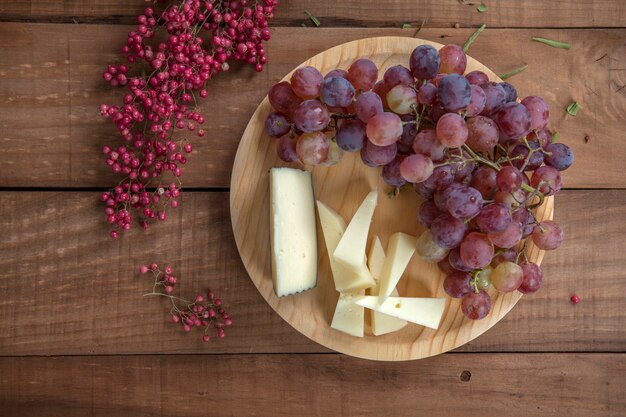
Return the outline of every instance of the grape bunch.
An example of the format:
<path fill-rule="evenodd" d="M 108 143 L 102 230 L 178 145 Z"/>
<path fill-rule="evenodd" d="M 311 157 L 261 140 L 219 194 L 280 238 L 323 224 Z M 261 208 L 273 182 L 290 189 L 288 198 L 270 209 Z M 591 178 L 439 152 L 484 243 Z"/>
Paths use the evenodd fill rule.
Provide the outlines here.
<path fill-rule="evenodd" d="M 554 143 L 554 134 L 548 129 L 549 107 L 541 97 L 529 96 L 519 101 L 515 87 L 507 82 L 493 82 L 482 70 L 466 73 L 467 57 L 459 45 L 446 45 L 438 51 L 430 45 L 420 45 L 411 53 L 408 66 L 396 65 L 387 69 L 380 81 L 378 67 L 369 59 L 358 59 L 346 70 L 336 68 L 324 76 L 314 67 L 301 67 L 294 72 L 289 81 L 280 82 L 270 89 L 268 97 L 274 111 L 266 120 L 266 132 L 276 139 L 277 154 L 283 161 L 325 166 L 337 164 L 345 152 L 359 152 L 361 160 L 369 167 L 382 167 L 381 174 L 387 184 L 397 189 L 411 186 L 425 200 L 418 209 L 418 222 L 427 229 L 418 239 L 417 251 L 424 260 L 435 262 L 446 275 L 443 286 L 449 296 L 462 299 L 461 308 L 466 317 L 476 320 L 484 318 L 491 309 L 490 287 L 505 293 L 516 291 L 526 294 L 536 292 L 542 284 L 542 270 L 527 258 L 528 241 L 543 250 L 555 250 L 563 241 L 563 231 L 555 221 L 538 221 L 534 210 L 562 188 L 561 172 L 573 163 L 573 152 L 566 144 Z"/>

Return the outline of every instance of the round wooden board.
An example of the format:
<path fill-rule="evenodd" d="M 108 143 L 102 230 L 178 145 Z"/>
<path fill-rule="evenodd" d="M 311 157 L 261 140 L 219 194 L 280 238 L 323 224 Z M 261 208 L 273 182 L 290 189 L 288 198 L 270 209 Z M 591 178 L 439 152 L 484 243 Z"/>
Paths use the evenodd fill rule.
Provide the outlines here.
<path fill-rule="evenodd" d="M 304 169 L 301 165 L 284 163 L 276 156 L 274 140 L 264 133 L 264 122 L 271 109 L 267 96 L 255 111 L 243 135 L 235 159 L 231 181 L 230 209 L 234 235 L 243 262 L 252 280 L 264 298 L 280 316 L 301 333 L 325 347 L 353 356 L 375 360 L 394 361 L 424 358 L 451 350 L 472 340 L 487 330 L 507 314 L 521 297 L 519 292 L 504 294 L 489 290 L 493 298 L 493 310 L 484 320 L 476 321 L 466 319 L 460 310 L 460 300 L 448 297 L 442 289 L 443 275 L 435 264 L 425 263 L 415 254 L 398 286 L 400 296 L 430 297 L 447 297 L 446 310 L 438 331 L 411 324 L 398 332 L 376 337 L 371 334 L 367 311 L 365 337 L 359 339 L 329 328 L 338 296 L 335 290 L 323 237 L 318 221 L 318 250 L 319 258 L 317 286 L 313 289 L 293 296 L 278 298 L 273 291 L 270 256 L 269 203 L 269 168 L 276 166 L 290 166 Z M 379 236 L 385 248 L 391 233 L 400 231 L 417 236 L 423 231 L 415 216 L 422 198 L 412 191 L 404 191 L 394 198 L 388 198 L 386 193 L 389 189 L 380 178 L 380 169 L 369 168 L 361 162 L 359 155 L 346 153 L 341 162 L 333 167 L 316 167 L 312 169 L 315 197 L 337 211 L 348 221 L 369 191 L 378 188 L 379 199 L 370 234 Z M 398 64 L 407 66 L 410 53 L 417 45 L 428 44 L 438 49 L 444 45 L 419 39 L 399 37 L 377 37 L 350 42 L 329 49 L 304 62 L 301 66 L 310 65 L 325 73 L 334 68 L 347 68 L 356 58 L 367 57 L 379 66 L 381 76 L 388 67 Z M 501 81 L 494 73 L 474 59 L 468 57 L 467 71 L 480 70 L 488 74 L 491 80 Z M 552 218 L 554 198 L 548 198 L 536 214 L 539 219 Z M 530 244 L 529 259 L 540 264 L 544 252 Z M 289 80 L 291 73 L 283 79 Z"/>

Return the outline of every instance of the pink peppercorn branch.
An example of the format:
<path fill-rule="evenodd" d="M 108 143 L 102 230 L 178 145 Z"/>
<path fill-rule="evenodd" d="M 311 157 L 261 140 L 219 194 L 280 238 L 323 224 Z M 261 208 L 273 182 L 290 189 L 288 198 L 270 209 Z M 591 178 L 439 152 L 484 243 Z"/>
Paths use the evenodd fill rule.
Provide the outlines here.
<path fill-rule="evenodd" d="M 169 314 L 171 323 L 180 325 L 185 332 L 189 332 L 194 328 L 203 329 L 202 338 L 203 342 L 210 342 L 213 329 L 217 338 L 225 338 L 224 328 L 232 325 L 232 320 L 227 312 L 223 308 L 221 299 L 215 297 L 214 293 L 208 289 L 206 296 L 198 294 L 193 301 L 188 300 L 172 295 L 178 279 L 173 274 L 173 268 L 168 265 L 161 271 L 156 263 L 148 265 L 142 265 L 139 270 L 142 274 L 151 272 L 154 277 L 152 292 L 144 294 L 144 296 L 158 296 L 168 298 L 172 304 Z"/>
<path fill-rule="evenodd" d="M 129 33 L 122 51 L 129 65 L 109 65 L 102 77 L 112 86 L 123 86 L 127 90 L 122 105 L 101 105 L 100 109 L 102 116 L 114 122 L 124 141 L 121 146 L 103 146 L 107 164 L 113 172 L 124 177 L 117 186 L 101 195 L 107 220 L 116 229 L 110 232 L 113 238 L 119 237 L 119 230 L 129 230 L 135 215 L 143 228 L 147 228 L 152 220 L 166 220 L 166 209 L 178 207 L 184 164 L 193 148 L 188 137 L 181 140 L 174 138 L 174 130 L 185 130 L 202 138 L 206 133 L 201 127 L 206 119 L 198 112 L 197 98 L 207 98 L 206 83 L 216 74 L 229 69 L 229 61 L 234 60 L 254 65 L 258 72 L 268 60 L 262 43 L 270 38 L 268 23 L 277 4 L 276 0 L 244 0 L 222 1 L 181 0 L 174 2 L 157 1 L 168 4 L 160 14 L 148 7 L 137 19 L 137 28 Z M 168 34 L 163 41 L 157 40 L 157 35 L 164 31 Z M 164 176 L 168 172 L 175 179 L 166 181 Z"/>

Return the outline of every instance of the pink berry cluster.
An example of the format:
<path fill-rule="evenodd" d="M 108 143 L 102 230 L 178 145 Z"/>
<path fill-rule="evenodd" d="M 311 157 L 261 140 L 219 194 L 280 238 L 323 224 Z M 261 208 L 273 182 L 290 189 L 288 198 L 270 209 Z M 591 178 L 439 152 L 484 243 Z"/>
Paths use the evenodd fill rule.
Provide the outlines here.
<path fill-rule="evenodd" d="M 172 306 L 169 315 L 172 323 L 180 325 L 185 332 L 189 332 L 194 328 L 203 329 L 202 338 L 203 342 L 208 342 L 212 339 L 210 333 L 215 329 L 215 335 L 221 339 L 225 337 L 224 328 L 233 325 L 232 319 L 223 307 L 221 299 L 217 298 L 213 292 L 208 290 L 205 295 L 198 294 L 193 301 L 188 300 L 172 295 L 178 279 L 174 274 L 172 267 L 168 265 L 161 270 L 156 262 L 151 264 L 140 266 L 139 271 L 143 274 L 150 272 L 154 275 L 154 285 L 151 293 L 144 294 L 147 296 L 162 296 L 170 299 Z"/>
<path fill-rule="evenodd" d="M 177 206 L 183 168 L 193 148 L 188 139 L 175 134 L 176 130 L 185 130 L 202 138 L 207 133 L 201 127 L 206 120 L 197 110 L 197 97 L 207 98 L 206 82 L 216 74 L 229 69 L 229 60 L 243 61 L 254 66 L 260 72 L 267 60 L 263 42 L 269 40 L 268 20 L 272 18 L 277 0 L 243 0 L 221 1 L 179 0 L 174 2 L 158 1 L 167 5 L 159 14 L 149 7 L 137 19 L 137 28 L 129 33 L 121 52 L 127 57 L 128 65 L 109 65 L 102 76 L 112 86 L 124 86 L 127 91 L 120 105 L 101 104 L 101 115 L 113 121 L 125 142 L 123 146 L 104 146 L 105 161 L 113 172 L 124 176 L 118 185 L 100 197 L 106 204 L 105 213 L 109 223 L 116 228 L 110 233 L 113 238 L 119 237 L 119 230 L 130 230 L 135 210 L 143 227 L 147 228 L 151 220 L 166 220 L 165 208 Z M 167 173 L 174 178 L 165 189 L 161 186 Z M 168 34 L 164 37 L 156 35 L 164 30 Z"/>

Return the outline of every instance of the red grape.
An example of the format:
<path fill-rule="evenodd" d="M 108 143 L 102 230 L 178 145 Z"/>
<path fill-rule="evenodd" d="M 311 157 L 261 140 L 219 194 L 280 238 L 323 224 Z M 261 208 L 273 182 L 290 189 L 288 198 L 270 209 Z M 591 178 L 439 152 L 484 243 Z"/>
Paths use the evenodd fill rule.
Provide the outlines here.
<path fill-rule="evenodd" d="M 367 91 L 372 89 L 378 78 L 378 68 L 370 59 L 362 58 L 353 62 L 348 71 L 348 79 L 356 89 Z"/>
<path fill-rule="evenodd" d="M 316 98 L 320 95 L 320 89 L 324 79 L 322 75 L 316 68 L 309 66 L 305 66 L 294 71 L 290 80 L 291 86 L 295 94 L 304 100 Z"/>
<path fill-rule="evenodd" d="M 491 309 L 492 304 L 491 302 L 491 298 L 488 293 L 481 289 L 478 293 L 472 292 L 464 297 L 461 304 L 461 310 L 465 316 L 473 320 L 479 320 L 487 316 Z"/>

